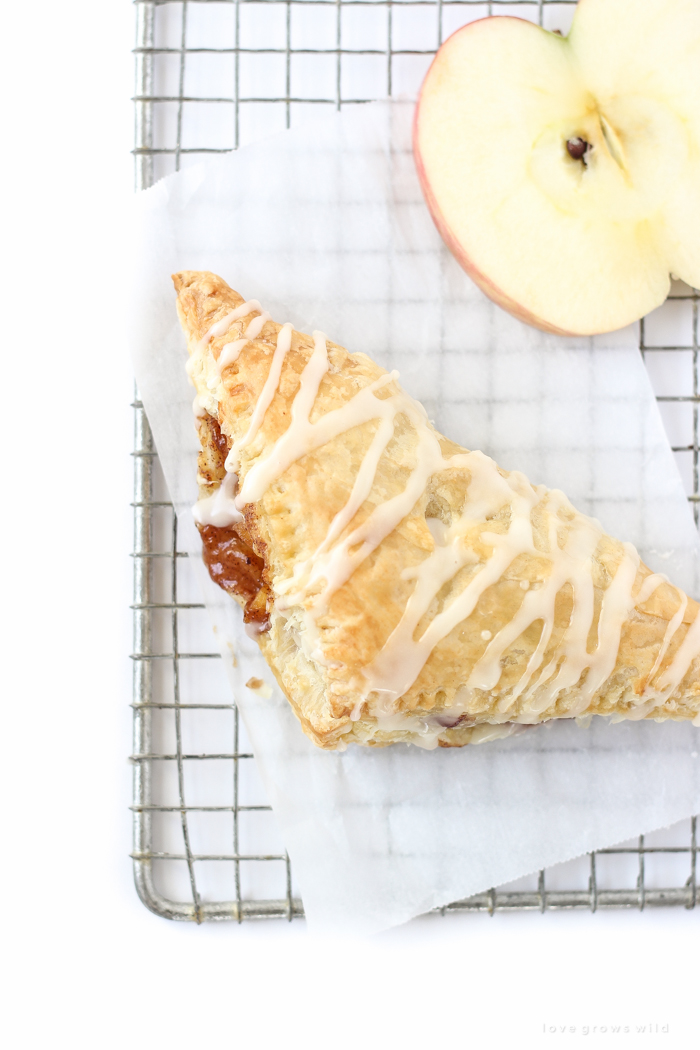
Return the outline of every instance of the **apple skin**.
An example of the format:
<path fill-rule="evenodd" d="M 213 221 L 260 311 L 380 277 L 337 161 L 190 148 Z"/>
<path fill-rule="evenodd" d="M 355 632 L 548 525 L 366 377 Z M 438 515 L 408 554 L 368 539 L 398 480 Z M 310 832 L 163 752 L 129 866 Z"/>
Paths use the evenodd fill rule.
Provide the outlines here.
<path fill-rule="evenodd" d="M 413 121 L 413 154 L 420 185 L 431 216 L 443 240 L 459 264 L 478 287 L 495 303 L 520 321 L 543 331 L 558 335 L 574 337 L 578 334 L 552 325 L 529 311 L 506 294 L 474 264 L 452 232 L 441 213 L 426 174 L 418 143 L 418 127 L 420 116 L 420 105 L 416 105 Z M 484 18 L 468 24 L 470 27 L 491 19 Z M 462 32 L 465 26 L 455 32 Z M 526 21 L 519 18 L 513 20 Z"/>

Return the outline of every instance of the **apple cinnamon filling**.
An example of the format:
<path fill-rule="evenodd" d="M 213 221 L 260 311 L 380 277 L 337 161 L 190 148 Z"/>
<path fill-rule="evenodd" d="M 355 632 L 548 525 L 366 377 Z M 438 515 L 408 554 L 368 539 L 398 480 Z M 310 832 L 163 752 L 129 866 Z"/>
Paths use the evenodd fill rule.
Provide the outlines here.
<path fill-rule="evenodd" d="M 268 630 L 270 626 L 268 611 L 268 592 L 263 579 L 264 561 L 241 538 L 234 527 L 221 528 L 210 525 L 198 526 L 203 543 L 203 559 L 212 580 L 225 591 L 244 600 L 244 622 L 256 624 L 261 632 Z"/>
<path fill-rule="evenodd" d="M 244 602 L 244 623 L 255 625 L 260 633 L 270 630 L 269 609 L 272 603 L 272 595 L 264 580 L 265 561 L 254 550 L 244 523 L 221 527 L 209 524 L 197 526 L 202 538 L 204 562 L 213 581 L 224 590 Z M 225 461 L 230 446 L 216 419 L 207 414 L 199 422 L 199 434 L 202 447 L 198 461 L 200 480 L 209 485 L 220 484 L 225 476 Z"/>

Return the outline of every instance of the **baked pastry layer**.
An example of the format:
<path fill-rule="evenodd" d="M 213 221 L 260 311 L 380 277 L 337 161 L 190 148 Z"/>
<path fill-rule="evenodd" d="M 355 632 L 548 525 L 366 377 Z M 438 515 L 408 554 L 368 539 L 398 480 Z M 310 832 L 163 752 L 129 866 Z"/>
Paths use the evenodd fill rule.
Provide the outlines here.
<path fill-rule="evenodd" d="M 395 379 L 361 353 L 350 354 L 317 332 L 312 337 L 273 322 L 256 302 L 246 303 L 215 274 L 189 271 L 174 275 L 179 315 L 187 337 L 202 451 L 199 464 L 200 500 L 195 511 L 208 548 L 238 550 L 246 568 L 237 584 L 234 571 L 226 588 L 245 608 L 265 656 L 310 739 L 330 750 L 353 742 L 378 746 L 401 740 L 427 746 L 460 746 L 554 718 L 612 715 L 616 718 L 700 719 L 700 622 L 697 604 L 641 563 L 635 549 L 605 534 L 597 523 L 576 511 L 561 492 L 531 485 L 522 474 L 504 472 L 480 452 L 468 452 L 439 434 Z M 210 567 L 224 564 L 215 550 Z"/>

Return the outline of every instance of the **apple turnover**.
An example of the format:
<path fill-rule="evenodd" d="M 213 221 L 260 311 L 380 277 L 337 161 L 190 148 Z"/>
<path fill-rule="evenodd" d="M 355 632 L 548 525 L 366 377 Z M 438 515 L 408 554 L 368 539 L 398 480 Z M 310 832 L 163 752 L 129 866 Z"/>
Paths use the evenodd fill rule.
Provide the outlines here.
<path fill-rule="evenodd" d="M 467 451 L 436 432 L 421 405 L 400 389 L 396 373 L 387 373 L 362 353 L 349 353 L 317 331 L 311 337 L 272 320 L 257 301 L 246 301 L 213 273 L 188 271 L 174 275 L 179 317 L 188 339 L 188 373 L 196 389 L 194 404 L 201 444 L 198 479 L 201 494 L 194 510 L 210 575 L 243 606 L 244 618 L 308 737 L 321 748 L 342 749 L 349 743 L 379 746 L 401 741 L 429 748 L 480 742 L 555 718 L 671 719 L 700 721 L 700 620 L 697 603 L 642 563 L 634 547 L 608 536 L 598 522 L 576 511 L 562 492 L 531 484 L 521 472 L 505 472 L 480 451 Z"/>

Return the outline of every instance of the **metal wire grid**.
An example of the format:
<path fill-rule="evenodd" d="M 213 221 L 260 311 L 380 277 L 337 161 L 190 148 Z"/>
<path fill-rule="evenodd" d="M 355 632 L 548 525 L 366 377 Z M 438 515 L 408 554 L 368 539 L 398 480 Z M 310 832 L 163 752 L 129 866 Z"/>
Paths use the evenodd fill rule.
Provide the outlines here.
<path fill-rule="evenodd" d="M 134 853 L 135 881 L 140 897 L 149 909 L 166 918 L 196 921 L 303 916 L 303 906 L 295 891 L 290 863 L 278 839 L 250 834 L 251 824 L 273 816 L 259 789 L 249 794 L 255 767 L 235 705 L 208 685 L 210 700 L 202 701 L 201 684 L 219 654 L 180 641 L 195 637 L 182 618 L 207 615 L 202 603 L 188 598 L 187 555 L 178 550 L 177 522 L 165 490 L 148 421 L 137 396 L 135 410 L 134 487 Z M 304 118 L 303 107 L 337 108 L 396 91 L 415 94 L 435 48 L 459 25 L 490 13 L 516 13 L 551 28 L 568 29 L 576 0 L 491 0 L 224 0 L 135 0 L 137 19 L 135 121 L 136 186 L 140 189 L 205 154 L 227 152 L 255 136 L 246 133 L 244 113 L 254 107 L 259 134 Z M 697 905 L 698 818 L 673 829 L 620 846 L 446 906 L 440 912 L 580 908 Z M 640 350 L 647 362 L 698 523 L 700 492 L 698 291 L 677 285 L 670 302 L 640 323 Z M 227 56 L 230 94 L 190 91 L 188 62 L 218 61 Z M 294 92 L 299 79 L 295 65 L 303 57 L 331 59 L 330 92 Z M 282 90 L 254 91 L 255 75 L 242 64 L 266 57 L 283 61 L 273 72 Z M 347 14 L 350 10 L 372 18 L 377 39 L 377 14 L 383 19 L 385 47 L 369 46 Z M 345 65 L 358 58 L 382 61 L 383 80 L 368 93 L 361 64 L 348 80 Z M 231 771 L 212 780 L 216 804 L 202 796 L 190 772 L 223 765 Z M 199 747 L 187 746 L 209 713 L 230 721 Z M 193 839 L 204 840 L 196 823 L 207 816 L 226 821 L 213 837 L 219 848 L 200 848 Z M 274 19 L 278 19 L 278 46 L 255 46 L 262 26 L 265 43 Z M 202 880 L 204 869 L 227 868 L 227 879 Z M 199 119 L 206 105 L 215 106 L 215 122 Z M 325 36 L 303 30 L 322 18 Z M 402 59 L 416 60 L 407 75 L 396 67 Z M 277 875 L 274 893 L 260 866 Z M 197 142 L 193 134 L 203 127 L 210 140 Z M 257 883 L 244 874 L 257 864 Z M 179 882 L 168 877 L 178 865 L 182 870 Z M 406 14 L 419 14 L 412 31 Z M 274 120 L 259 119 L 263 109 L 273 113 Z M 169 819 L 177 821 L 167 832 L 160 825 Z M 221 741 L 230 739 L 230 750 L 221 752 Z"/>

